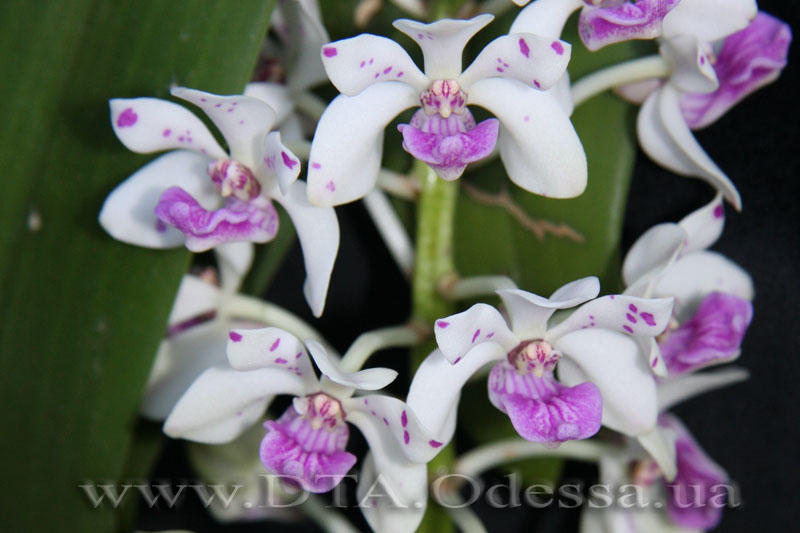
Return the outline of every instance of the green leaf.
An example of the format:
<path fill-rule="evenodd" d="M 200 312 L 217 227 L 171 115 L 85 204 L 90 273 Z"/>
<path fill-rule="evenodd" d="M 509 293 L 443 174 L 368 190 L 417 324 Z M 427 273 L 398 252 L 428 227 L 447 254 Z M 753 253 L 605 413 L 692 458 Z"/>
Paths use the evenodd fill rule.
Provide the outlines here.
<path fill-rule="evenodd" d="M 79 483 L 117 482 L 123 472 L 136 420 L 138 401 L 178 285 L 190 255 L 184 250 L 152 251 L 116 242 L 99 227 L 96 219 L 104 198 L 114 186 L 153 157 L 130 154 L 115 138 L 109 125 L 107 99 L 114 97 L 165 96 L 173 83 L 221 93 L 238 93 L 250 77 L 273 4 L 264 0 L 216 1 L 138 0 L 47 2 L 8 0 L 0 3 L 0 41 L 3 51 L 0 96 L 0 158 L 3 162 L 3 190 L 0 209 L 0 397 L 5 412 L 0 422 L 2 478 L 14 488 L 14 494 L 1 500 L 0 513 L 7 531 L 112 531 L 115 511 L 106 502 L 94 510 Z"/>
<path fill-rule="evenodd" d="M 509 181 L 499 160 L 476 170 L 468 176 L 459 198 L 456 226 L 456 266 L 462 276 L 497 274 L 509 274 L 522 288 L 546 295 L 565 283 L 589 275 L 599 276 L 605 292 L 618 288 L 619 250 L 624 210 L 636 149 L 633 107 L 611 94 L 601 94 L 576 109 L 571 119 L 585 147 L 589 169 L 588 187 L 582 196 L 567 200 L 548 199 L 524 191 Z M 601 67 L 636 56 L 640 45 L 629 43 L 615 45 L 596 53 L 589 53 L 576 37 L 574 19 L 565 37 L 567 41 L 574 42 L 570 73 L 573 80 Z M 559 236 L 547 231 L 540 237 L 534 232 L 545 222 L 551 223 L 567 232 Z M 488 205 L 502 199 L 506 207 Z"/>

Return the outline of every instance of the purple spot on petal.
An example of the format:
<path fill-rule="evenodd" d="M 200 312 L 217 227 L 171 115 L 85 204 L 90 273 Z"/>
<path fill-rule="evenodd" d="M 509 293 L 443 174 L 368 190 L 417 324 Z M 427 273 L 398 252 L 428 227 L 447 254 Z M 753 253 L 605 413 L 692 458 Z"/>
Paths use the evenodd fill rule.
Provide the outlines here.
<path fill-rule="evenodd" d="M 366 61 L 362 61 L 360 64 L 360 68 L 362 68 L 366 65 Z"/>
<path fill-rule="evenodd" d="M 629 306 L 629 310 L 634 313 L 636 313 L 638 312 L 638 308 L 633 304 L 631 303 Z"/>
<path fill-rule="evenodd" d="M 505 71 L 500 67 L 499 66 L 496 68 L 497 72 L 502 73 Z"/>
<path fill-rule="evenodd" d="M 280 343 L 280 338 L 277 338 L 270 348 L 270 352 L 272 352 L 276 350 L 279 347 Z"/>
<path fill-rule="evenodd" d="M 699 61 L 701 65 L 704 65 L 705 63 L 705 56 L 703 55 L 700 56 L 700 61 Z"/>
<path fill-rule="evenodd" d="M 388 421 L 384 416 L 383 420 L 386 426 L 389 426 L 389 422 Z"/>
<path fill-rule="evenodd" d="M 650 313 L 644 312 L 640 314 L 640 316 L 649 326 L 655 326 L 656 322 L 653 315 Z"/>
<path fill-rule="evenodd" d="M 724 214 L 724 209 L 722 205 L 721 204 L 717 206 L 716 206 L 713 213 L 715 218 L 722 218 Z"/>
<path fill-rule="evenodd" d="M 164 222 L 159 219 L 159 220 L 156 221 L 156 231 L 159 233 L 163 233 L 167 231 L 167 226 Z"/>
<path fill-rule="evenodd" d="M 564 49 L 562 44 L 558 41 L 555 41 L 551 43 L 551 47 L 558 55 L 562 55 L 564 53 Z"/>
<path fill-rule="evenodd" d="M 118 117 L 116 123 L 118 127 L 129 127 L 134 125 L 138 121 L 138 116 L 133 109 L 129 107 L 122 112 Z"/>
<path fill-rule="evenodd" d="M 614 298 L 615 300 L 615 295 L 610 295 L 609 298 L 613 300 Z"/>
<path fill-rule="evenodd" d="M 207 102 L 207 99 L 205 98 L 201 98 L 201 100 L 199 101 L 203 102 Z"/>
<path fill-rule="evenodd" d="M 410 436 L 408 432 L 409 431 L 404 431 L 404 442 L 406 445 L 409 444 L 410 440 Z"/>
<path fill-rule="evenodd" d="M 284 164 L 287 168 L 292 169 L 294 165 L 297 165 L 298 163 L 297 161 L 293 160 L 283 151 L 282 150 L 281 154 L 283 161 Z"/>
<path fill-rule="evenodd" d="M 275 363 L 281 364 L 285 364 L 289 362 L 285 359 L 283 358 L 276 358 L 275 361 Z"/>
<path fill-rule="evenodd" d="M 374 78 L 378 78 L 380 74 L 379 72 L 376 72 L 374 76 Z"/>
<path fill-rule="evenodd" d="M 637 323 L 637 321 L 632 315 L 628 313 L 626 316 L 627 320 L 633 324 Z"/>
<path fill-rule="evenodd" d="M 383 73 L 384 75 L 388 74 L 392 71 L 392 67 L 391 66 L 384 69 Z"/>
<path fill-rule="evenodd" d="M 480 333 L 480 329 L 477 329 L 474 334 L 472 339 L 472 343 L 474 343 L 479 335 Z"/>
<path fill-rule="evenodd" d="M 326 187 L 329 191 L 334 192 L 336 189 L 334 182 L 332 180 L 327 183 Z"/>
<path fill-rule="evenodd" d="M 523 38 L 519 38 L 519 46 L 521 54 L 525 56 L 527 58 L 529 58 L 530 50 L 527 44 Z"/>
<path fill-rule="evenodd" d="M 449 326 L 449 322 L 443 320 L 439 320 L 436 324 L 438 327 L 443 329 L 448 327 Z"/>
<path fill-rule="evenodd" d="M 408 423 L 407 414 L 405 410 L 404 410 L 401 415 L 401 423 L 402 427 L 406 427 Z"/>
<path fill-rule="evenodd" d="M 336 56 L 338 51 L 335 47 L 323 47 L 323 52 L 326 57 L 332 57 Z"/>
<path fill-rule="evenodd" d="M 541 86 L 540 83 L 536 80 L 534 78 L 533 82 L 534 86 L 538 89 L 542 87 Z"/>
<path fill-rule="evenodd" d="M 623 329 L 629 333 L 633 333 L 633 329 L 630 326 L 626 325 L 622 325 Z"/>
<path fill-rule="evenodd" d="M 215 106 L 215 108 L 219 108 L 222 107 L 222 103 L 217 103 Z"/>
<path fill-rule="evenodd" d="M 530 119 L 529 115 L 525 115 L 527 116 L 524 116 L 523 120 L 526 122 L 528 122 Z"/>
<path fill-rule="evenodd" d="M 320 169 L 322 165 L 316 162 L 312 162 L 314 163 L 311 163 L 312 168 L 316 169 Z"/>
<path fill-rule="evenodd" d="M 462 358 L 460 355 L 453 363 L 454 365 L 458 363 Z"/>
<path fill-rule="evenodd" d="M 430 446 L 434 448 L 437 448 L 443 445 L 443 443 L 435 440 L 430 440 L 429 443 Z"/>
<path fill-rule="evenodd" d="M 655 357 L 653 360 L 651 367 L 654 368 L 657 366 L 658 361 L 658 357 Z"/>
<path fill-rule="evenodd" d="M 399 72 L 398 72 L 396 76 L 398 77 L 398 78 L 403 76 L 405 72 L 401 71 Z"/>
<path fill-rule="evenodd" d="M 298 352 L 296 355 L 296 359 L 298 359 L 302 356 L 302 352 Z"/>
<path fill-rule="evenodd" d="M 162 134 L 164 136 L 162 137 L 167 137 L 171 134 L 171 130 L 169 129 L 165 129 Z"/>
<path fill-rule="evenodd" d="M 242 339 L 242 335 L 234 331 L 230 331 L 229 334 L 229 338 L 234 342 L 240 342 Z"/>
<path fill-rule="evenodd" d="M 493 332 L 489 333 L 491 334 L 486 335 L 487 340 L 488 339 L 493 337 L 495 333 Z"/>

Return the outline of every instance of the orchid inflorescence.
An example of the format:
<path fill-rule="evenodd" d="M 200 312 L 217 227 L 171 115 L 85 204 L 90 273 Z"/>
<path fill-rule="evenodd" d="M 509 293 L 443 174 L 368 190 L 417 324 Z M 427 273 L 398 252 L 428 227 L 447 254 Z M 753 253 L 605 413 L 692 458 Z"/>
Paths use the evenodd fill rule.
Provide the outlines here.
<path fill-rule="evenodd" d="M 367 33 L 331 43 L 315 2 L 281 1 L 272 18 L 277 41 L 269 40 L 264 52 L 279 56 L 281 69 L 276 76 L 273 63 L 263 64 L 241 95 L 221 95 L 175 86 L 170 94 L 200 109 L 226 141 L 222 146 L 204 121 L 182 104 L 146 97 L 110 101 L 112 130 L 127 149 L 142 153 L 168 151 L 133 174 L 109 195 L 100 213 L 100 223 L 113 238 L 150 249 L 184 246 L 193 252 L 215 251 L 217 268 L 184 276 L 143 398 L 142 415 L 163 422 L 166 435 L 219 447 L 235 445 L 262 425 L 267 432 L 251 456 L 260 458 L 259 471 L 280 475 L 286 490 L 332 491 L 355 465 L 360 465 L 359 494 L 380 482 L 402 505 L 362 505 L 364 516 L 375 531 L 415 531 L 428 506 L 428 464 L 453 441 L 459 421 L 458 406 L 469 380 L 488 375 L 488 401 L 509 419 L 520 439 L 539 444 L 538 455 L 579 440 L 603 443 L 597 458 L 601 481 L 636 484 L 655 492 L 692 486 L 706 490 L 728 479 L 668 409 L 691 396 L 746 378 L 746 371 L 704 368 L 735 360 L 752 317 L 753 284 L 745 270 L 709 248 L 723 233 L 726 200 L 738 211 L 742 200 L 732 180 L 708 156 L 690 132 L 713 123 L 748 94 L 779 77 L 792 35 L 786 23 L 758 10 L 753 0 L 655 0 L 514 0 L 521 7 L 508 33 L 489 42 L 466 68 L 461 67 L 465 46 L 494 19 L 490 14 L 425 23 L 400 18 L 392 25 L 422 50 L 421 69 L 398 41 Z M 415 110 L 398 124 L 402 147 L 433 180 L 456 181 L 472 164 L 498 156 L 510 180 L 525 191 L 554 199 L 582 195 L 592 172 L 570 117 L 575 106 L 608 88 L 641 107 L 636 124 L 641 148 L 657 163 L 676 174 L 704 179 L 716 192 L 712 201 L 676 223 L 657 224 L 636 240 L 622 263 L 623 290 L 601 296 L 598 278 L 588 277 L 567 283 L 547 297 L 521 289 L 508 280 L 469 293 L 482 301 L 462 311 L 420 323 L 367 333 L 341 356 L 313 328 L 279 307 L 239 292 L 253 261 L 253 246 L 275 239 L 280 222 L 273 201 L 285 209 L 298 235 L 305 260 L 305 297 L 315 317 L 322 315 L 340 239 L 335 206 L 364 198 L 390 246 L 407 239 L 388 203 L 380 203 L 385 129 L 405 110 Z M 589 531 L 665 531 L 713 528 L 721 518 L 719 507 L 681 506 L 671 490 L 664 510 L 586 509 L 581 523 Z M 578 35 L 590 51 L 633 39 L 655 41 L 658 54 L 607 67 L 572 83 L 566 72 L 573 45 L 561 39 L 568 17 L 579 8 Z M 410 386 L 399 398 L 384 390 L 399 374 L 388 368 L 362 368 L 373 352 L 391 346 L 413 346 L 432 338 L 436 346 L 407 379 Z M 362 432 L 370 451 L 361 459 L 346 450 L 350 423 Z M 327 104 L 308 89 L 328 80 L 341 93 Z M 279 394 L 291 399 L 282 415 L 264 421 L 268 407 Z M 269 509 L 225 514 L 225 519 L 276 517 Z M 422 3 L 397 2 L 397 6 L 425 14 Z M 424 187 L 404 177 L 403 185 L 424 196 Z"/>

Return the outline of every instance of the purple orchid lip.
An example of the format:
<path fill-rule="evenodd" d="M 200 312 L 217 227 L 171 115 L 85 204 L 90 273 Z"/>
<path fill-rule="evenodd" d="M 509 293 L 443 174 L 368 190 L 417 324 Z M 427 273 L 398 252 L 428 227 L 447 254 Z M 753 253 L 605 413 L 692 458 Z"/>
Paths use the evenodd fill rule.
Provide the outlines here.
<path fill-rule="evenodd" d="M 668 497 L 667 502 L 667 512 L 671 521 L 682 527 L 704 530 L 713 529 L 721 521 L 723 504 L 720 500 L 723 496 L 715 488 L 728 482 L 728 476 L 715 462 L 711 460 L 680 421 L 666 413 L 659 418 L 658 425 L 673 430 L 677 435 L 676 444 L 677 474 L 675 480 L 667 486 Z"/>
<path fill-rule="evenodd" d="M 338 423 L 332 426 L 326 423 L 319 423 L 318 416 L 326 417 L 329 413 L 322 413 L 317 407 L 309 408 L 306 415 L 302 415 L 291 405 L 277 421 L 268 421 L 264 424 L 268 431 L 260 446 L 261 461 L 267 469 L 281 477 L 282 481 L 290 486 L 300 487 L 314 493 L 323 493 L 332 490 L 355 464 L 356 456 L 344 451 L 349 437 L 349 431 L 346 423 Z M 321 403 L 311 400 L 309 404 Z M 314 414 L 308 413 L 313 409 Z"/>
<path fill-rule="evenodd" d="M 694 316 L 669 334 L 661 344 L 662 356 L 670 375 L 680 375 L 713 364 L 730 360 L 738 354 L 744 336 L 753 316 L 752 304 L 747 300 L 725 293 L 714 292 L 705 297 Z"/>
<path fill-rule="evenodd" d="M 579 21 L 579 31 L 581 39 L 588 48 L 594 51 L 611 44 L 636 39 L 652 39 L 660 35 L 662 22 L 667 13 L 678 4 L 679 0 L 639 0 L 634 3 L 626 0 L 604 0 L 587 2 L 581 13 Z"/>
<path fill-rule="evenodd" d="M 186 235 L 186 247 L 193 252 L 201 252 L 227 242 L 243 241 L 263 243 L 271 240 L 275 237 L 278 227 L 277 213 L 269 200 L 263 197 L 258 197 L 248 202 L 244 202 L 234 197 L 229 197 L 224 207 L 213 211 L 206 210 L 186 191 L 178 187 L 172 187 L 163 192 L 154 211 L 161 222 L 174 226 Z"/>
<path fill-rule="evenodd" d="M 699 129 L 710 125 L 722 116 L 731 108 L 751 93 L 775 80 L 787 63 L 788 49 L 792 39 L 791 28 L 780 20 L 760 11 L 750 25 L 726 38 L 713 62 L 713 67 L 719 81 L 719 88 L 711 93 L 683 93 L 681 100 L 681 107 L 683 115 L 690 128 Z"/>
<path fill-rule="evenodd" d="M 428 116 L 423 109 L 416 112 L 409 124 L 401 124 L 397 127 L 404 137 L 403 148 L 416 158 L 430 165 L 442 179 L 451 181 L 460 177 L 468 164 L 488 157 L 495 148 L 499 131 L 499 121 L 495 119 L 488 119 L 476 125 L 472 115 L 466 108 L 462 114 L 450 114 L 446 119 L 438 115 Z"/>
<path fill-rule="evenodd" d="M 532 442 L 555 443 L 591 437 L 600 429 L 602 415 L 602 400 L 599 391 L 595 385 L 588 382 L 572 387 L 563 386 L 555 380 L 552 371 L 545 372 L 542 377 L 537 377 L 532 373 L 521 374 L 507 362 L 501 362 L 492 369 L 488 383 L 490 401 L 501 411 L 508 415 L 515 429 L 521 437 Z"/>

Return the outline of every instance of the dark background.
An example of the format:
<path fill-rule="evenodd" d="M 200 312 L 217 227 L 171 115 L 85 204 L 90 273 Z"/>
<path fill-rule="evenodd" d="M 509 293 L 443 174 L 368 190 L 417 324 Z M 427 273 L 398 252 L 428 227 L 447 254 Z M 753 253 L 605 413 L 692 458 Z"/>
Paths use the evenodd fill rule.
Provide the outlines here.
<path fill-rule="evenodd" d="M 740 189 L 744 206 L 741 214 L 728 207 L 725 232 L 714 248 L 743 266 L 752 275 L 756 289 L 754 319 L 743 344 L 742 355 L 737 364 L 751 371 L 751 380 L 692 400 L 675 409 L 700 443 L 740 487 L 744 505 L 727 511 L 718 532 L 782 531 L 799 518 L 798 489 L 800 430 L 794 425 L 800 421 L 800 339 L 800 247 L 797 240 L 800 227 L 800 187 L 797 180 L 799 147 L 797 130 L 798 66 L 790 49 L 790 63 L 778 81 L 752 95 L 711 126 L 696 133 L 697 140 Z M 323 319 L 316 324 L 337 348 L 344 349 L 363 331 L 403 322 L 409 315 L 409 287 L 389 256 L 363 208 L 358 203 L 337 208 L 342 233 L 341 246 Z M 626 214 L 623 241 L 624 251 L 646 228 L 661 222 L 674 222 L 709 201 L 714 192 L 700 180 L 681 178 L 659 168 L 642 153 L 638 155 Z M 481 505 L 478 509 L 489 531 L 576 531 L 577 513 L 557 510 L 494 510 Z M 146 530 L 180 527 L 197 531 L 222 531 L 237 532 L 265 530 L 263 524 L 219 526 L 206 516 L 198 502 L 188 502 L 177 510 L 142 510 L 138 526 Z M 310 313 L 298 293 L 305 273 L 299 248 L 295 245 L 266 297 L 311 321 Z M 190 478 L 193 474 L 183 458 L 182 443 L 172 441 L 159 464 L 154 478 Z M 798 7 L 793 1 L 759 1 L 759 7 L 798 28 Z M 593 468 L 569 463 L 564 476 L 592 478 Z M 388 364 L 403 353 L 389 351 L 375 357 L 374 364 Z M 354 430 L 351 436 L 357 449 L 362 444 Z M 270 524 L 266 531 L 283 531 L 282 526 Z M 356 511 L 350 518 L 363 525 Z"/>

